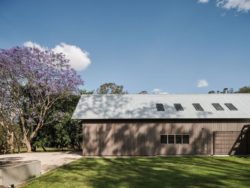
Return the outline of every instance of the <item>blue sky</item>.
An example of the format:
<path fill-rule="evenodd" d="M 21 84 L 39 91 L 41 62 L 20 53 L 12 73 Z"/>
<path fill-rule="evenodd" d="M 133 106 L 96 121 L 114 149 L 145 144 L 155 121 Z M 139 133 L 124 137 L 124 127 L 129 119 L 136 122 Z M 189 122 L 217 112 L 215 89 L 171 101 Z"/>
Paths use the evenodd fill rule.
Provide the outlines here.
<path fill-rule="evenodd" d="M 37 1 L 27 0 L 23 1 L 13 0 L 0 0 L 0 48 L 7 48 L 18 45 L 23 45 L 27 40 L 48 48 L 63 48 L 67 45 L 71 45 L 85 53 L 88 63 L 79 73 L 85 82 L 85 88 L 90 90 L 95 89 L 103 82 L 113 82 L 124 85 L 125 89 L 132 93 L 144 90 L 151 91 L 155 89 L 170 93 L 206 93 L 210 90 L 220 90 L 226 87 L 237 89 L 246 85 L 250 85 L 250 11 L 250 0 L 237 1 L 233 0 L 199 0 L 159 0 L 63 0 L 47 0 Z M 204 80 L 200 84 L 201 88 L 197 86 L 199 80 Z M 76 63 L 80 63 L 81 58 L 76 59 Z M 238 5 L 234 2 L 243 2 Z"/>

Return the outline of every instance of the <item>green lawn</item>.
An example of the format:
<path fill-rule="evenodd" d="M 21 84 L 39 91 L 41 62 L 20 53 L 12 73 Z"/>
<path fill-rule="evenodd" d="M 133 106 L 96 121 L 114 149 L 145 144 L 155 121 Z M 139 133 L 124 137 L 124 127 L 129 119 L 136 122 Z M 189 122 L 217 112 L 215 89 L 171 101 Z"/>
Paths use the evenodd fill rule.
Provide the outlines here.
<path fill-rule="evenodd" d="M 48 187 L 57 188 L 61 188 L 65 187 L 72 188 L 81 188 L 85 187 L 89 188 L 118 188 L 122 187 L 127 188 L 138 188 L 136 187 L 147 188 L 194 187 L 210 188 L 221 187 L 233 188 L 250 187 L 250 158 L 226 157 L 154 157 L 150 158 L 146 157 L 136 157 L 134 158 L 83 158 L 48 173 L 32 181 L 25 186 L 27 188 L 44 188 Z"/>

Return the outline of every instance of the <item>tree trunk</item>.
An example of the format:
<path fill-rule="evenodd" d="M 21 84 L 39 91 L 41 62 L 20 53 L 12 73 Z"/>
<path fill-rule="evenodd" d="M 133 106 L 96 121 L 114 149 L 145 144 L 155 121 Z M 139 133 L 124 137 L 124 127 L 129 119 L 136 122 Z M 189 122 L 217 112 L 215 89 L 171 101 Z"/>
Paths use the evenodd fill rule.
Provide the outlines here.
<path fill-rule="evenodd" d="M 32 152 L 32 148 L 30 140 L 27 140 L 29 139 L 25 136 L 23 141 L 26 147 L 27 151 L 28 152 Z"/>
<path fill-rule="evenodd" d="M 14 151 L 14 132 L 10 131 L 7 131 L 7 143 L 8 153 L 13 153 Z"/>
<path fill-rule="evenodd" d="M 43 151 L 47 152 L 46 147 L 45 149 L 44 145 L 40 146 L 42 147 Z"/>
<path fill-rule="evenodd" d="M 21 120 L 20 127 L 22 131 L 23 141 L 24 145 L 25 144 L 27 151 L 28 152 L 32 152 L 31 139 L 28 138 L 27 133 L 25 126 L 25 120 L 23 116 L 21 116 L 20 119 Z"/>

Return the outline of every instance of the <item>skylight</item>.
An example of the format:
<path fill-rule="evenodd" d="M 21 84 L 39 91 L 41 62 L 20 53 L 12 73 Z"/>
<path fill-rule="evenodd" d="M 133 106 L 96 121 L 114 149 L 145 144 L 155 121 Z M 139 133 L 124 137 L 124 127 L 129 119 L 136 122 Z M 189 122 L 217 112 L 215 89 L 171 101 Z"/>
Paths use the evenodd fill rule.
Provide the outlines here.
<path fill-rule="evenodd" d="M 178 111 L 184 111 L 184 109 L 180 103 L 176 103 L 175 105 L 174 103 L 174 106 L 177 112 Z"/>
<path fill-rule="evenodd" d="M 225 103 L 225 106 L 231 111 L 237 111 L 238 109 L 231 103 Z"/>
<path fill-rule="evenodd" d="M 193 103 L 193 105 L 196 111 L 204 111 L 204 110 L 200 104 L 198 103 Z"/>
<path fill-rule="evenodd" d="M 217 111 L 224 111 L 224 108 L 218 103 L 212 103 L 212 104 Z"/>
<path fill-rule="evenodd" d="M 162 103 L 157 103 L 156 106 L 157 111 L 165 111 L 164 107 Z"/>

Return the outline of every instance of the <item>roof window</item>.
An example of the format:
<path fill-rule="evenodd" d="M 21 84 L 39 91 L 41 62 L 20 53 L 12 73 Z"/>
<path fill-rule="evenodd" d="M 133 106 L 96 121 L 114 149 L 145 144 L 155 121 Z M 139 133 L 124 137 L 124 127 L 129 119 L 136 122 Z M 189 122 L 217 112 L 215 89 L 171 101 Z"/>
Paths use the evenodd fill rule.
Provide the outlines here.
<path fill-rule="evenodd" d="M 177 112 L 178 111 L 184 111 L 184 110 L 183 106 L 179 103 L 175 103 L 177 104 L 174 104 L 174 106 Z"/>
<path fill-rule="evenodd" d="M 157 103 L 156 106 L 157 111 L 165 111 L 164 107 L 162 103 Z"/>
<path fill-rule="evenodd" d="M 225 103 L 225 106 L 231 111 L 237 111 L 238 109 L 231 103 Z"/>
<path fill-rule="evenodd" d="M 224 108 L 218 103 L 212 103 L 213 107 L 218 111 L 224 111 Z"/>
<path fill-rule="evenodd" d="M 193 103 L 193 105 L 196 111 L 204 111 L 204 110 L 200 104 L 198 103 Z"/>

